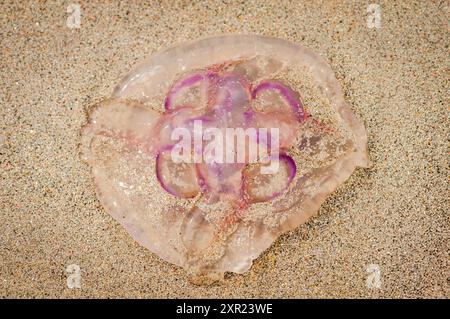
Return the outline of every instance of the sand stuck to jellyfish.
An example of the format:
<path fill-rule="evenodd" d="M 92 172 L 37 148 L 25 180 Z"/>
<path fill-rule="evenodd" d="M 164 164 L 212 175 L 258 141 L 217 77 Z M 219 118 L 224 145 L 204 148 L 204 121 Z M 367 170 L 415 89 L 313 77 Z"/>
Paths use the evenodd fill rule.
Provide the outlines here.
<path fill-rule="evenodd" d="M 82 156 L 91 166 L 98 197 L 105 210 L 121 224 L 135 240 L 166 261 L 185 268 L 196 281 L 222 279 L 225 272 L 243 273 L 249 270 L 253 261 L 281 234 L 297 227 L 317 212 L 326 197 L 347 179 L 357 166 L 364 167 L 368 165 L 366 130 L 346 103 L 332 71 L 320 57 L 307 48 L 282 40 L 268 37 L 235 35 L 210 38 L 178 45 L 157 53 L 131 71 L 117 86 L 111 97 L 92 108 L 82 132 Z M 226 133 L 228 129 L 257 133 L 244 136 L 244 149 L 249 150 L 253 146 L 260 151 L 255 158 L 245 155 L 239 160 L 221 162 L 205 155 L 209 139 L 202 139 L 190 149 L 193 160 L 178 161 L 172 157 L 179 144 L 173 137 L 176 130 L 182 129 L 191 136 L 196 135 L 198 123 L 207 132 Z M 261 173 L 275 160 L 277 169 L 269 173 Z M 230 144 L 223 145 L 224 154 L 230 150 Z M 233 144 L 230 154 L 238 153 Z"/>

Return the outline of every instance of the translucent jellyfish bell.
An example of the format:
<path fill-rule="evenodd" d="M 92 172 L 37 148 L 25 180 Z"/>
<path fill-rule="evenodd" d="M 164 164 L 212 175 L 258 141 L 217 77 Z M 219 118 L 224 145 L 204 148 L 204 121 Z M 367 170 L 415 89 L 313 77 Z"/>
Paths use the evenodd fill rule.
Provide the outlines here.
<path fill-rule="evenodd" d="M 168 262 L 181 266 L 191 273 L 193 279 L 221 279 L 225 272 L 245 273 L 254 261 L 282 233 L 297 227 L 318 211 L 327 196 L 346 180 L 357 166 L 366 167 L 368 163 L 366 131 L 344 100 L 342 92 L 329 66 L 316 54 L 304 47 L 284 40 L 260 36 L 235 35 L 209 38 L 177 45 L 157 53 L 132 70 L 117 86 L 111 98 L 94 107 L 82 132 L 82 156 L 91 166 L 99 200 L 105 208 L 129 233 L 135 240 Z M 233 163 L 175 162 L 171 155 L 174 148 L 173 131 L 181 127 L 192 133 L 194 121 L 201 121 L 204 128 L 215 128 L 222 132 L 229 128 L 277 129 L 279 133 L 278 170 L 270 174 L 261 174 L 264 163 L 260 161 L 252 162 L 246 157 L 244 161 Z M 258 135 L 254 143 L 266 146 L 271 153 L 270 134 L 265 139 Z"/>

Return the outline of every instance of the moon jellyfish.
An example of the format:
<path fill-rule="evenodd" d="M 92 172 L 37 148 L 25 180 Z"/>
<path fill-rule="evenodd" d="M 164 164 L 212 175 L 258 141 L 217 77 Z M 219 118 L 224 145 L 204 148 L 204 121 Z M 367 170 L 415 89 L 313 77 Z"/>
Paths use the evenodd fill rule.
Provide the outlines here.
<path fill-rule="evenodd" d="M 352 112 L 330 67 L 316 54 L 304 47 L 284 40 L 260 36 L 234 35 L 209 38 L 178 45 L 157 53 L 136 67 L 119 82 L 110 98 L 92 107 L 88 114 L 88 121 L 82 131 L 82 156 L 90 165 L 98 197 L 105 210 L 126 229 L 136 241 L 166 261 L 184 268 L 195 282 L 202 283 L 222 279 L 225 272 L 243 273 L 249 270 L 253 260 L 268 248 L 280 234 L 298 227 L 316 213 L 328 195 L 345 182 L 357 166 L 364 167 L 368 165 L 366 129 Z M 183 148 L 185 157 L 181 160 L 173 154 L 180 154 L 180 136 L 189 137 Z M 238 144 L 247 152 L 239 155 Z M 257 150 L 256 155 L 251 157 L 250 149 Z M 267 170 L 275 162 L 276 170 Z M 214 139 L 214 148 L 209 147 Z"/>

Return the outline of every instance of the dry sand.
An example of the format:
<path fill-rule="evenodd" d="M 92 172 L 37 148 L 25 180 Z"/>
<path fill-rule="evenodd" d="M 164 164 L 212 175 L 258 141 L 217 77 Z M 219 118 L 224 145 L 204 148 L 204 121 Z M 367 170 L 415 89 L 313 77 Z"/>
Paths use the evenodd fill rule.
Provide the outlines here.
<path fill-rule="evenodd" d="M 448 277 L 449 222 L 447 133 L 448 123 L 448 8 L 445 1 L 381 1 L 381 28 L 367 28 L 367 1 L 309 1 L 305 3 L 210 1 L 198 5 L 168 1 L 137 5 L 82 2 L 80 29 L 69 29 L 66 24 L 68 1 L 43 3 L 2 1 L 0 8 L 1 57 L 0 212 L 0 297 L 383 297 L 449 297 Z M 102 209 L 95 195 L 88 167 L 78 157 L 79 131 L 85 121 L 84 108 L 110 95 L 113 87 L 132 65 L 160 49 L 183 40 L 224 33 L 257 33 L 288 39 L 308 46 L 327 59 L 343 87 L 347 100 L 367 127 L 372 165 L 371 169 L 358 169 L 346 183 L 325 202 L 317 216 L 298 229 L 283 236 L 257 260 L 246 275 L 228 275 L 224 285 L 198 288 L 188 282 L 184 271 L 163 261 L 139 245 Z M 81 289 L 68 289 L 66 267 L 75 263 L 81 267 Z M 378 265 L 381 282 L 379 288 L 366 286 L 369 264 Z"/>

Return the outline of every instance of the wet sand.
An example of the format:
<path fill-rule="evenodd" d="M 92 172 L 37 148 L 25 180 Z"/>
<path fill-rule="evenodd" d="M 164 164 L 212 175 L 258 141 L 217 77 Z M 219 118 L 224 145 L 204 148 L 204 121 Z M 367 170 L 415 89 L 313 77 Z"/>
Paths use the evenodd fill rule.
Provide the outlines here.
<path fill-rule="evenodd" d="M 400 298 L 449 297 L 448 278 L 449 223 L 447 130 L 448 126 L 448 7 L 437 1 L 393 3 L 381 0 L 381 28 L 369 28 L 367 24 L 367 2 L 337 1 L 274 4 L 270 1 L 221 3 L 211 1 L 196 5 L 172 1 L 135 5 L 81 2 L 80 29 L 67 27 L 67 2 L 22 4 L 18 1 L 0 4 L 1 37 L 0 144 L 0 297 L 136 297 L 140 298 L 253 297 L 297 298 L 312 297 Z M 256 33 L 284 38 L 310 47 L 329 62 L 344 90 L 346 99 L 367 127 L 372 165 L 370 169 L 357 169 L 348 181 L 325 202 L 318 215 L 296 230 L 284 235 L 268 250 L 258 258 L 249 272 L 243 275 L 228 274 L 223 284 L 214 286 L 195 286 L 190 283 L 184 270 L 166 263 L 138 244 L 106 213 L 97 200 L 88 166 L 79 157 L 80 128 L 85 124 L 85 108 L 110 95 L 115 84 L 136 63 L 160 49 L 185 40 L 226 33 Z M 68 289 L 66 267 L 78 264 L 81 272 L 81 288 Z"/>

